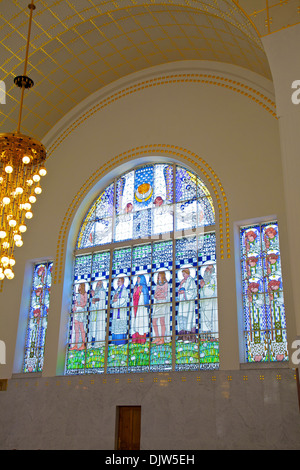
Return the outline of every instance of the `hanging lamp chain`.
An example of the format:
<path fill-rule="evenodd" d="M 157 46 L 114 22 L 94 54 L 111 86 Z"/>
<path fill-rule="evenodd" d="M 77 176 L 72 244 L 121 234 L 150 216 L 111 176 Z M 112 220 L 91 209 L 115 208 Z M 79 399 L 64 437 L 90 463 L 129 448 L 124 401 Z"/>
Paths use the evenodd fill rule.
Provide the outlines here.
<path fill-rule="evenodd" d="M 30 41 L 31 30 L 32 22 L 33 10 L 36 8 L 33 0 L 32 0 L 28 7 L 30 10 L 28 32 L 26 50 L 23 75 L 15 77 L 14 82 L 17 86 L 21 88 L 21 94 L 20 105 L 19 116 L 18 120 L 17 133 L 21 133 L 20 132 L 22 113 L 24 94 L 25 89 L 30 88 L 35 84 L 26 74 L 27 72 L 28 56 Z"/>

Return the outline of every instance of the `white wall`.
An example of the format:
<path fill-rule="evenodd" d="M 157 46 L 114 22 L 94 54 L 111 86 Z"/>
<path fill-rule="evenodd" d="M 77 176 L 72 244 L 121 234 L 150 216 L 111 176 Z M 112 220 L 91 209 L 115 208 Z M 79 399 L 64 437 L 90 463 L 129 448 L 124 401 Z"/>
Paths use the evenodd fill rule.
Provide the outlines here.
<path fill-rule="evenodd" d="M 280 136 L 283 180 L 284 184 L 284 194 L 288 232 L 287 244 L 289 251 L 286 261 L 286 270 L 290 271 L 291 284 L 289 289 L 290 310 L 294 311 L 295 319 L 294 334 L 292 340 L 300 336 L 300 301 L 299 278 L 300 246 L 299 242 L 300 220 L 297 209 L 300 199 L 300 187 L 299 183 L 300 165 L 299 153 L 300 139 L 299 135 L 300 119 L 300 104 L 298 100 L 294 103 L 291 96 L 297 90 L 291 87 L 295 81 L 300 81 L 300 64 L 298 58 L 298 43 L 300 31 L 300 24 L 289 28 L 284 29 L 263 39 L 263 43 L 268 57 L 273 77 L 277 108 Z M 299 91 L 299 84 L 295 85 Z M 298 91 L 295 98 L 299 98 Z"/>

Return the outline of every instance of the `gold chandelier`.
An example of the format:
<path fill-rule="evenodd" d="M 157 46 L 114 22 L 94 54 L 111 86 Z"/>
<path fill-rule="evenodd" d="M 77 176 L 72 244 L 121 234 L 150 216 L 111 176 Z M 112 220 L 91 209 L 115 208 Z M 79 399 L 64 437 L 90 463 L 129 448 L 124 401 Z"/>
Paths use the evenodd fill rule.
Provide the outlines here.
<path fill-rule="evenodd" d="M 36 8 L 33 1 L 27 6 L 30 10 L 29 24 L 24 71 L 23 75 L 15 77 L 14 82 L 21 90 L 20 110 L 17 131 L 13 133 L 0 133 L 0 231 L 0 280 L 6 279 L 13 279 L 14 275 L 13 268 L 15 264 L 14 249 L 23 245 L 22 235 L 27 229 L 27 221 L 33 217 L 32 206 L 36 201 L 37 195 L 41 193 L 40 178 L 46 174 L 44 163 L 46 159 L 46 151 L 44 146 L 38 141 L 19 132 L 20 131 L 24 91 L 32 87 L 34 83 L 30 78 L 26 76 L 31 27 L 33 10 Z"/>

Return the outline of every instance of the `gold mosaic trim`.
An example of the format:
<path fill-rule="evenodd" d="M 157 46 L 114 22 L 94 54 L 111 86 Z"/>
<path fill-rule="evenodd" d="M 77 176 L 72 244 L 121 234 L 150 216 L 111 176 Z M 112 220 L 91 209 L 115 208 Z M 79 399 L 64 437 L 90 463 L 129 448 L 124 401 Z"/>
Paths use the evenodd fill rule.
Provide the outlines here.
<path fill-rule="evenodd" d="M 72 123 L 55 141 L 47 150 L 48 158 L 71 133 L 76 129 L 85 121 L 97 112 L 120 99 L 137 92 L 149 88 L 162 85 L 178 83 L 201 83 L 223 87 L 236 92 L 250 99 L 262 107 L 274 117 L 277 118 L 276 111 L 276 104 L 262 93 L 255 89 L 238 81 L 217 75 L 209 74 L 188 73 L 186 74 L 175 74 L 149 79 L 127 87 L 105 98 L 88 110 Z"/>
<path fill-rule="evenodd" d="M 113 158 L 93 173 L 76 194 L 69 207 L 64 218 L 59 234 L 56 255 L 56 262 L 54 263 L 53 284 L 61 283 L 63 270 L 64 257 L 69 228 L 74 215 L 76 212 L 82 199 L 88 192 L 104 174 L 127 161 L 144 156 L 152 155 L 155 153 L 162 155 L 178 158 L 183 161 L 185 160 L 193 165 L 203 174 L 213 191 L 217 202 L 217 206 L 219 221 L 220 253 L 220 258 L 224 260 L 224 246 L 226 242 L 227 258 L 230 258 L 230 238 L 229 211 L 227 198 L 223 187 L 219 178 L 207 162 L 193 152 L 174 145 L 160 144 L 155 144 L 137 147 L 131 150 L 124 152 Z M 224 206 L 225 218 L 223 215 L 223 208 Z M 224 228 L 226 234 L 224 239 Z"/>
<path fill-rule="evenodd" d="M 81 379 L 76 376 L 72 378 L 64 376 L 64 378 L 55 380 L 51 385 L 60 386 L 82 386 L 102 384 L 122 384 L 126 383 L 130 384 L 134 384 L 138 382 L 146 384 L 155 383 L 162 387 L 172 383 L 178 384 L 181 380 L 182 383 L 207 382 L 209 381 L 221 384 L 225 382 L 248 382 L 249 377 L 252 384 L 254 380 L 259 381 L 269 381 L 285 382 L 297 381 L 297 377 L 295 373 L 291 372 L 288 376 L 284 375 L 277 370 L 273 373 L 261 374 L 254 374 L 246 375 L 242 373 L 234 376 L 230 375 L 220 375 L 219 372 L 224 372 L 216 370 L 210 374 L 209 371 L 201 373 L 200 371 L 197 375 L 188 372 L 180 378 L 177 371 L 174 377 L 166 373 L 152 373 L 152 377 L 148 372 L 146 379 L 138 374 L 134 374 L 134 377 L 128 377 L 127 373 L 117 377 L 113 374 L 106 375 L 103 377 Z M 39 380 L 33 378 L 25 381 L 15 381 L 14 387 L 18 388 L 23 385 L 27 387 L 31 386 L 38 387 L 43 385 L 47 387 L 50 385 L 48 380 L 44 381 L 43 379 Z"/>

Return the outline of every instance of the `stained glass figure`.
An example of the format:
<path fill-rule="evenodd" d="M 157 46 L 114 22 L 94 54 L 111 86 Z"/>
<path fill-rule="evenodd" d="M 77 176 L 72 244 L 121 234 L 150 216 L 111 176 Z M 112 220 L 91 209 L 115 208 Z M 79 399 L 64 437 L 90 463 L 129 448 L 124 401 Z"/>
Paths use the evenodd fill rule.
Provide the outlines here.
<path fill-rule="evenodd" d="M 217 293 L 217 279 L 216 256 L 215 252 L 216 250 L 216 241 L 214 233 L 209 233 L 200 236 L 198 240 L 199 252 L 198 251 L 199 259 L 198 277 L 200 298 L 200 328 L 201 334 L 208 333 L 218 333 L 218 316 Z"/>
<path fill-rule="evenodd" d="M 107 373 L 122 372 L 127 372 L 128 350 L 128 335 L 129 313 L 130 308 L 129 305 L 129 299 L 130 289 L 128 276 L 119 273 L 113 280 L 112 285 L 111 302 L 109 339 Z"/>
<path fill-rule="evenodd" d="M 87 317 L 88 307 L 88 285 L 84 282 L 80 282 L 75 284 L 72 310 L 73 314 L 72 337 L 70 350 L 76 350 L 80 351 L 85 350 L 86 342 Z"/>
<path fill-rule="evenodd" d="M 151 313 L 151 338 L 150 361 L 150 370 L 155 371 L 166 371 L 172 369 L 172 277 L 173 255 L 173 244 L 170 240 L 153 243 L 152 254 L 152 266 Z"/>
<path fill-rule="evenodd" d="M 114 250 L 113 254 L 112 271 L 112 287 L 111 291 L 109 335 L 107 373 L 123 372 L 127 372 L 128 354 L 129 317 L 130 307 L 130 279 L 132 260 L 132 251 L 130 247 L 122 249 Z"/>
<path fill-rule="evenodd" d="M 171 341 L 170 309 L 170 302 L 171 298 L 170 293 L 170 283 L 171 275 L 170 271 L 164 269 L 160 269 L 153 275 L 154 291 L 154 299 L 152 313 L 153 341 L 157 346 Z"/>
<path fill-rule="evenodd" d="M 149 335 L 150 301 L 150 294 L 151 276 L 146 268 L 151 257 L 151 244 L 140 248 L 136 247 L 133 250 L 133 257 L 135 262 L 133 268 L 131 282 L 132 283 L 131 294 L 130 325 L 129 359 L 128 370 L 132 372 L 145 372 L 149 370 Z"/>
<path fill-rule="evenodd" d="M 145 346 L 149 352 L 149 327 L 150 305 L 151 271 L 152 249 L 151 244 L 138 246 L 133 248 L 132 253 L 132 266 L 131 289 L 130 336 L 131 340 L 130 343 L 131 353 L 130 358 L 134 357 L 134 365 L 132 362 L 132 366 L 145 366 Z M 149 355 L 147 355 L 147 365 L 149 360 Z"/>
<path fill-rule="evenodd" d="M 176 370 L 191 370 L 199 367 L 198 326 L 198 299 L 197 276 L 197 236 L 187 237 L 176 240 L 175 244 L 176 276 Z"/>
<path fill-rule="evenodd" d="M 89 317 L 89 324 L 88 345 L 94 348 L 97 346 L 103 348 L 106 337 L 106 313 L 108 300 L 109 278 L 110 256 L 110 252 L 106 252 L 102 253 L 93 254 L 90 291 L 90 303 L 89 308 L 90 312 Z"/>
<path fill-rule="evenodd" d="M 49 302 L 50 296 L 53 262 L 37 263 L 34 268 L 30 306 L 25 345 L 25 351 L 23 372 L 39 372 L 43 370 L 45 341 L 48 319 Z"/>
<path fill-rule="evenodd" d="M 113 280 L 113 284 L 111 306 L 112 306 L 111 325 L 111 339 L 114 345 L 118 346 L 120 345 L 127 344 L 128 330 L 129 304 L 129 278 L 125 276 L 121 275 Z"/>
<path fill-rule="evenodd" d="M 66 369 L 67 373 L 83 373 L 85 369 L 86 355 L 87 330 L 88 322 L 89 298 L 89 294 L 91 277 L 92 255 L 83 255 L 75 258 L 74 273 L 73 295 L 69 323 L 69 332 L 68 351 L 66 365 Z"/>
<path fill-rule="evenodd" d="M 217 294 L 216 289 L 217 291 L 216 263 L 210 262 L 212 261 L 208 261 L 200 267 L 199 281 L 200 287 L 200 306 L 201 328 L 200 328 L 202 333 L 208 333 L 206 332 L 214 333 L 218 331 L 218 317 Z"/>
<path fill-rule="evenodd" d="M 90 293 L 90 311 L 88 317 L 88 327 L 86 359 L 86 366 L 89 371 L 92 369 L 99 369 L 104 368 L 105 349 L 106 331 L 106 316 L 107 300 L 108 284 L 107 279 L 103 277 L 92 283 Z"/>
<path fill-rule="evenodd" d="M 286 323 L 280 257 L 278 226 L 277 222 L 242 227 L 240 232 L 243 299 L 245 333 L 246 355 L 246 362 L 254 362 L 284 361 L 288 360 L 286 333 Z"/>
<path fill-rule="evenodd" d="M 130 333 L 133 343 L 138 343 L 143 344 L 146 342 L 149 331 L 149 314 L 150 302 L 149 285 L 151 281 L 149 274 L 140 272 L 132 277 L 132 296 L 131 303 L 133 306 L 131 310 L 131 318 Z"/>
<path fill-rule="evenodd" d="M 218 334 L 215 233 L 204 233 L 204 228 L 215 223 L 212 199 L 204 183 L 192 172 L 176 164 L 156 163 L 139 167 L 124 174 L 105 189 L 92 205 L 83 222 L 77 239 L 77 255 L 75 259 L 72 310 L 70 314 L 70 328 L 66 373 L 115 373 L 180 370 L 209 369 L 218 368 Z M 194 236 L 178 237 L 176 230 L 191 229 L 203 228 Z M 95 251 L 108 242 L 113 244 L 105 251 Z M 91 254 L 81 254 L 82 248 L 91 248 Z"/>
<path fill-rule="evenodd" d="M 218 368 L 219 358 L 218 325 L 217 289 L 216 264 L 216 246 L 214 233 L 208 233 L 199 236 L 185 237 L 176 240 L 176 361 L 176 369 L 181 370 L 210 369 Z"/>

